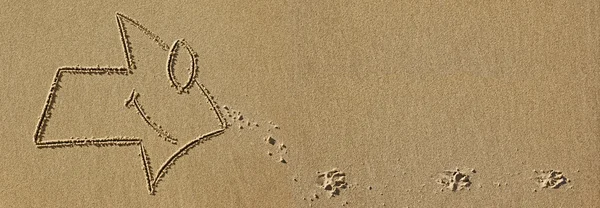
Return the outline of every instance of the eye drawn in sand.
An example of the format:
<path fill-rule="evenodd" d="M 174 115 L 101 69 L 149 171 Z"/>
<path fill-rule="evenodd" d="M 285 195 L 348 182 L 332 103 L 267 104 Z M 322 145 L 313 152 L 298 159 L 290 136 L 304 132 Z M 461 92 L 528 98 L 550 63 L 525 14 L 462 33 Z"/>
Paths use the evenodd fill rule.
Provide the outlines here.
<path fill-rule="evenodd" d="M 561 171 L 555 170 L 541 170 L 538 172 L 539 171 L 534 171 L 534 172 L 539 174 L 534 178 L 536 182 L 539 186 L 539 188 L 546 188 L 557 189 L 571 182 L 571 180 L 565 177 Z"/>
<path fill-rule="evenodd" d="M 50 148 L 84 146 L 96 146 L 100 147 L 113 146 L 139 146 L 141 159 L 146 180 L 148 192 L 155 195 L 157 184 L 177 159 L 186 154 L 188 150 L 201 143 L 224 133 L 228 126 L 219 109 L 215 100 L 206 87 L 197 80 L 198 63 L 198 56 L 184 39 L 176 40 L 171 48 L 156 35 L 133 19 L 117 12 L 116 18 L 127 66 L 123 67 L 60 67 L 56 72 L 34 134 L 34 143 L 39 148 Z M 166 77 L 178 93 L 189 92 L 190 89 L 198 89 L 211 107 L 211 111 L 219 124 L 219 128 L 213 130 L 198 136 L 180 147 L 159 166 L 158 171 L 154 172 L 150 164 L 149 153 L 147 152 L 142 139 L 138 137 L 130 136 L 81 137 L 71 137 L 67 139 L 54 139 L 50 140 L 44 139 L 45 131 L 52 114 L 53 106 L 56 100 L 56 94 L 60 87 L 61 79 L 65 74 L 82 75 L 130 75 L 137 68 L 132 53 L 131 45 L 125 24 L 135 27 L 156 43 L 161 50 L 170 52 L 166 68 L 167 73 Z M 140 116 L 145 124 L 172 145 L 178 145 L 178 139 L 173 137 L 170 133 L 150 117 L 142 105 L 140 99 L 146 92 L 139 92 L 133 89 L 130 95 L 125 101 L 125 107 L 135 110 Z M 189 76 L 184 84 L 179 83 L 174 75 L 174 66 L 177 61 L 177 55 L 182 47 L 192 59 L 190 66 Z"/>
<path fill-rule="evenodd" d="M 193 50 L 186 42 L 183 38 L 175 41 L 170 50 L 170 52 L 167 65 L 167 69 L 170 83 L 172 87 L 176 88 L 178 93 L 189 92 L 189 90 L 193 85 L 194 82 L 197 78 L 198 72 L 198 56 Z M 189 72 L 189 76 L 187 82 L 182 86 L 176 79 L 174 73 L 175 69 L 176 59 L 179 53 L 180 47 L 184 47 L 188 53 L 188 54 L 192 60 Z"/>
<path fill-rule="evenodd" d="M 436 179 L 436 183 L 444 187 L 441 190 L 447 189 L 453 191 L 457 191 L 465 189 L 469 189 L 469 188 L 471 184 L 470 177 L 467 173 L 463 172 L 461 172 L 458 168 L 454 170 L 446 170 L 438 174 Z M 471 172 L 475 173 L 475 171 Z"/>

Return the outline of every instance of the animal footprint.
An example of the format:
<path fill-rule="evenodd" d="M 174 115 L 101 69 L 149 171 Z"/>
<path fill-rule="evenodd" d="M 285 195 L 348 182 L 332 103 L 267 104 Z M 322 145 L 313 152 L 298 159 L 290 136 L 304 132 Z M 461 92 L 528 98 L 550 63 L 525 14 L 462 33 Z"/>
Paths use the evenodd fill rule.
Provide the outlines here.
<path fill-rule="evenodd" d="M 323 173 L 318 172 L 317 179 L 317 185 L 321 188 L 328 192 L 330 197 L 333 197 L 340 194 L 340 190 L 348 187 L 348 185 L 346 181 L 346 174 L 335 168 L 331 170 Z"/>
<path fill-rule="evenodd" d="M 465 173 L 462 172 L 458 169 L 454 170 L 446 170 L 439 174 L 438 173 L 438 178 L 436 179 L 436 183 L 437 183 L 452 191 L 456 191 L 466 189 L 467 189 L 471 186 L 470 176 Z"/>
<path fill-rule="evenodd" d="M 541 170 L 538 176 L 534 178 L 538 184 L 540 188 L 548 188 L 557 189 L 566 184 L 570 182 L 570 179 L 566 178 L 562 173 L 561 171 L 553 170 Z"/>

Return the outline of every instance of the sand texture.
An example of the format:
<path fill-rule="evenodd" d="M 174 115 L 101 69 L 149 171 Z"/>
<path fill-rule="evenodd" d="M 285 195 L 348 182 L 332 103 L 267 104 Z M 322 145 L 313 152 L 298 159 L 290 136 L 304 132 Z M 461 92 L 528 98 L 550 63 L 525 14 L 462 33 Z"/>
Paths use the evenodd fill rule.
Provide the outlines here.
<path fill-rule="evenodd" d="M 153 1 L 125 2 L 117 1 L 0 2 L 1 87 L 0 176 L 0 207 L 600 207 L 600 2 L 591 0 L 571 1 L 333 1 Z"/>

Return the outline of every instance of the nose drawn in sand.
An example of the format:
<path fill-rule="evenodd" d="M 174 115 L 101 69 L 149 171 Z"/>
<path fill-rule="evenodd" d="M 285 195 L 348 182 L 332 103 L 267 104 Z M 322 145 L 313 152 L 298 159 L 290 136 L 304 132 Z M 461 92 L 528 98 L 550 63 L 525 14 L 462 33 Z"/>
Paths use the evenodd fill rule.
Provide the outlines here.
<path fill-rule="evenodd" d="M 34 134 L 34 143 L 39 148 L 55 148 L 81 146 L 139 146 L 140 156 L 142 162 L 148 190 L 150 194 L 155 194 L 157 184 L 177 159 L 185 154 L 189 150 L 195 146 L 222 134 L 228 126 L 213 97 L 207 89 L 198 80 L 198 56 L 184 39 L 176 40 L 170 47 L 159 37 L 133 19 L 117 12 L 116 17 L 127 66 L 123 67 L 62 67 L 58 69 L 53 80 L 40 118 Z M 134 85 L 141 83 L 134 81 L 127 83 L 119 83 L 118 87 L 129 88 L 130 92 L 129 96 L 123 95 L 126 99 L 124 104 L 126 109 L 135 111 L 141 117 L 144 124 L 148 126 L 169 143 L 175 145 L 182 145 L 167 157 L 157 171 L 153 172 L 149 160 L 150 152 L 146 151 L 145 140 L 135 136 L 108 136 L 104 135 L 80 136 L 73 135 L 68 138 L 46 139 L 46 130 L 54 108 L 58 92 L 65 75 L 70 76 L 71 80 L 83 79 L 83 75 L 110 75 L 125 76 L 135 78 L 133 71 L 138 68 L 133 55 L 130 39 L 126 28 L 131 26 L 142 32 L 146 36 L 156 43 L 161 51 L 168 52 L 167 65 L 159 68 L 166 69 L 162 75 L 157 83 L 150 83 L 151 87 Z M 144 106 L 153 102 L 143 102 L 141 100 L 153 95 L 161 102 L 172 102 L 176 103 L 182 100 L 199 96 L 205 98 L 216 121 L 218 128 L 206 127 L 211 129 L 198 134 L 195 138 L 188 138 L 189 141 L 183 141 L 170 131 L 181 125 L 175 125 L 167 123 L 160 123 L 160 119 L 156 120 L 149 114 L 156 114 L 165 110 L 161 108 L 161 103 L 155 104 L 151 110 L 147 111 Z M 191 60 L 188 70 L 188 76 L 184 83 L 179 82 L 175 69 L 180 51 L 187 52 Z M 99 108 L 107 107 L 102 105 L 110 102 L 95 103 L 90 107 Z M 164 87 L 168 88 L 170 84 L 176 90 L 152 90 Z M 84 87 L 86 93 L 97 93 Z M 116 109 L 110 105 L 107 109 Z M 131 114 L 123 114 L 123 116 L 131 116 Z M 170 124 L 170 128 L 162 127 Z M 185 115 L 185 112 L 181 113 L 176 115 Z M 164 96 L 177 96 L 175 97 L 162 97 Z M 156 77 L 152 75 L 146 77 Z M 178 112 L 182 110 L 174 110 Z"/>

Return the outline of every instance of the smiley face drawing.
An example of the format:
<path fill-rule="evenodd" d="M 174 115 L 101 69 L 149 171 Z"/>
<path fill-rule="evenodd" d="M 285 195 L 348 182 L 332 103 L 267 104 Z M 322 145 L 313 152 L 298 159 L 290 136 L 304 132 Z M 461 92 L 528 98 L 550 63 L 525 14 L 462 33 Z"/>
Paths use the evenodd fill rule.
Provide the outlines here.
<path fill-rule="evenodd" d="M 100 147 L 115 146 L 138 147 L 149 194 L 155 194 L 157 185 L 177 159 L 186 154 L 187 151 L 201 143 L 224 133 L 228 125 L 209 90 L 202 84 L 199 68 L 199 57 L 189 43 L 183 39 L 176 40 L 170 45 L 135 20 L 123 14 L 117 13 L 116 18 L 125 58 L 127 65 L 120 67 L 92 67 L 70 66 L 58 68 L 54 78 L 34 135 L 34 143 L 39 148 L 56 148 L 94 146 Z M 151 165 L 150 158 L 163 163 L 158 166 Z M 158 167 L 155 172 L 152 167 Z"/>

